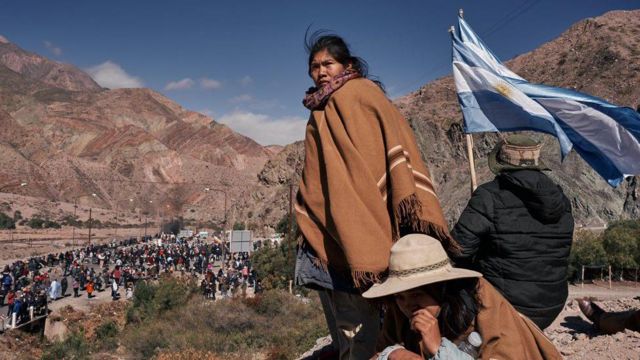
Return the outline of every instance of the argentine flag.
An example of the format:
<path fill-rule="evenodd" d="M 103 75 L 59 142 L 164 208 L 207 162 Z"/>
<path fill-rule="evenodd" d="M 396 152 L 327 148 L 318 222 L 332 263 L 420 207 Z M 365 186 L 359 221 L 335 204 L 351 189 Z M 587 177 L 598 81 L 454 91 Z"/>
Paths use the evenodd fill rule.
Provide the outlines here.
<path fill-rule="evenodd" d="M 453 74 L 459 100 L 463 112 L 465 133 L 529 130 L 543 132 L 558 137 L 563 159 L 573 149 L 612 186 L 618 186 L 626 176 L 640 175 L 640 114 L 631 108 L 616 106 L 598 98 L 570 90 L 537 84 L 531 84 L 504 66 L 460 16 L 458 29 L 453 35 Z"/>

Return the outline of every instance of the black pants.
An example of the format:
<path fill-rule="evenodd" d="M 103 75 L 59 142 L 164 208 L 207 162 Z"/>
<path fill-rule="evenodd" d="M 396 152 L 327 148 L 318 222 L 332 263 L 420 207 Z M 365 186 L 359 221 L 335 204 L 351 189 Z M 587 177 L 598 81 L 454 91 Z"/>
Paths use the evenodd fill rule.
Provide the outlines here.
<path fill-rule="evenodd" d="M 74 297 L 79 297 L 78 290 L 79 292 L 79 288 L 75 288 L 73 289 L 74 291 Z"/>

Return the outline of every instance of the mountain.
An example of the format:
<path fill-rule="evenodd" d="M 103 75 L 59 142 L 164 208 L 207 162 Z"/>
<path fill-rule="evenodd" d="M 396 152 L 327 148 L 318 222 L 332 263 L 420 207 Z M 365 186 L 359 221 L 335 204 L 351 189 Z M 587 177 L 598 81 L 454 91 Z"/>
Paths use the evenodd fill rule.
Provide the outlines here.
<path fill-rule="evenodd" d="M 604 98 L 614 103 L 635 108 L 640 101 L 640 11 L 611 11 L 599 17 L 586 19 L 575 24 L 557 38 L 528 53 L 519 56 L 505 63 L 509 68 L 531 82 L 570 88 Z M 428 83 L 416 91 L 398 99 L 395 103 L 414 129 L 419 146 L 432 174 L 447 219 L 451 225 L 456 221 L 470 196 L 469 171 L 461 122 L 462 118 L 452 77 L 448 76 Z M 638 218 L 640 214 L 640 177 L 630 178 L 617 188 L 612 188 L 603 180 L 573 151 L 561 164 L 557 139 L 532 132 L 533 136 L 544 141 L 543 159 L 552 170 L 549 175 L 560 185 L 571 200 L 577 224 L 583 226 L 599 226 L 620 218 Z M 268 222 L 285 214 L 288 208 L 286 187 L 291 177 L 298 178 L 302 169 L 303 146 L 301 142 L 290 145 L 266 164 L 261 173 L 259 195 L 263 202 L 271 205 L 265 210 L 263 204 L 249 211 Z M 476 134 L 474 151 L 479 184 L 491 180 L 493 176 L 488 169 L 486 157 L 498 138 L 493 134 Z"/>
<path fill-rule="evenodd" d="M 277 153 L 278 148 L 267 148 L 204 115 L 186 109 L 155 91 L 143 88 L 110 90 L 102 88 L 86 73 L 71 65 L 58 63 L 24 50 L 0 36 L 0 128 L 0 191 L 47 198 L 53 201 L 73 202 L 110 209 L 126 208 L 134 212 L 164 213 L 202 219 L 223 220 L 224 195 L 218 191 L 206 192 L 204 188 L 225 188 L 231 200 L 240 197 L 249 185 L 257 183 L 256 175 L 268 160 Z M 22 182 L 27 182 L 28 186 L 18 186 Z"/>

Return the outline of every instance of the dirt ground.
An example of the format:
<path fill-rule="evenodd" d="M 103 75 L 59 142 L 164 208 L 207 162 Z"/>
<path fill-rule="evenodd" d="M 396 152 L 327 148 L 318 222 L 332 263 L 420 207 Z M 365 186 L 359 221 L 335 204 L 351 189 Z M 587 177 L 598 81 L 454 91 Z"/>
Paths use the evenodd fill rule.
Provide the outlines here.
<path fill-rule="evenodd" d="M 566 359 L 640 359 L 640 333 L 628 330 L 612 335 L 600 335 L 581 312 L 575 299 L 586 297 L 594 298 L 595 302 L 607 311 L 624 311 L 634 309 L 640 309 L 640 284 L 627 283 L 622 286 L 614 283 L 613 289 L 609 289 L 607 281 L 594 284 L 585 284 L 584 288 L 580 286 L 570 286 L 570 295 L 563 311 L 553 324 L 545 331 Z"/>
<path fill-rule="evenodd" d="M 584 297 L 592 297 L 602 307 L 608 311 L 623 311 L 633 309 L 640 309 L 640 283 L 628 283 L 620 284 L 614 283 L 613 288 L 609 289 L 607 281 L 593 284 L 577 285 L 569 285 L 569 297 L 564 309 L 554 323 L 544 331 L 561 353 L 564 358 L 570 360 L 613 359 L 620 360 L 627 359 L 640 360 L 640 332 L 627 331 L 611 335 L 599 335 L 590 322 L 583 316 L 575 300 Z M 306 353 L 298 359 L 305 360 L 317 359 L 323 349 L 331 345 L 331 340 L 329 336 L 318 339 L 316 345 Z"/>

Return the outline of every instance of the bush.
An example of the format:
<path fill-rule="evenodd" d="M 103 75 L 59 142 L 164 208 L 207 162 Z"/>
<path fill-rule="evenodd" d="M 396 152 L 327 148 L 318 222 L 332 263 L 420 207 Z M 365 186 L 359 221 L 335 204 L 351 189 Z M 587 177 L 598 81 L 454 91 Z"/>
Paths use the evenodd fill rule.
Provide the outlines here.
<path fill-rule="evenodd" d="M 47 219 L 43 219 L 38 217 L 34 217 L 29 220 L 28 220 L 26 224 L 30 227 L 35 229 L 50 228 L 61 228 L 61 225 L 55 221 L 54 221 Z"/>
<path fill-rule="evenodd" d="M 68 338 L 63 341 L 54 343 L 47 347 L 43 353 L 42 360 L 47 360 L 70 359 L 77 360 L 89 358 L 89 346 L 86 341 L 82 332 L 72 332 Z"/>
<path fill-rule="evenodd" d="M 615 223 L 604 232 L 602 244 L 605 251 L 606 251 L 608 260 L 612 267 L 620 269 L 629 268 L 637 268 L 640 255 L 639 243 L 640 231 L 634 228 L 635 223 L 625 224 Z"/>
<path fill-rule="evenodd" d="M 204 299 L 198 294 L 192 294 L 177 306 L 165 311 L 149 313 L 142 323 L 127 325 L 121 338 L 125 346 L 132 351 L 134 358 L 150 358 L 164 351 L 178 352 L 190 349 L 197 349 L 202 352 L 212 352 L 222 358 L 252 358 L 262 355 L 275 359 L 292 359 L 313 346 L 317 338 L 325 336 L 328 332 L 318 297 L 304 300 L 282 291 L 267 291 L 253 298 L 240 298 L 220 300 L 212 303 Z M 156 290 L 146 289 L 141 297 L 149 298 L 150 293 L 156 294 L 151 301 L 155 303 L 164 285 L 162 280 L 159 285 L 146 285 Z M 136 287 L 136 293 L 141 288 Z"/>
<path fill-rule="evenodd" d="M 0 229 L 15 229 L 15 220 L 5 214 L 0 212 Z"/>
<path fill-rule="evenodd" d="M 261 281 L 262 285 L 265 290 L 274 289 L 279 289 L 286 290 L 289 286 L 289 280 L 293 280 L 294 276 L 295 260 L 295 243 L 290 239 L 285 238 L 277 247 L 265 246 L 262 247 L 252 254 L 252 259 L 253 265 L 256 272 L 257 276 Z"/>
<path fill-rule="evenodd" d="M 96 336 L 97 340 L 103 341 L 103 340 L 111 338 L 116 337 L 118 333 L 118 329 L 117 324 L 113 321 L 107 321 L 96 328 Z"/>
<path fill-rule="evenodd" d="M 575 277 L 583 265 L 611 265 L 613 269 L 632 269 L 640 267 L 640 220 L 624 220 L 610 223 L 607 229 L 601 235 L 590 231 L 578 231 L 575 235 L 570 257 L 570 278 Z"/>
<path fill-rule="evenodd" d="M 583 230 L 584 231 L 579 231 L 575 234 L 569 261 L 569 279 L 575 279 L 579 274 L 583 265 L 603 265 L 607 264 L 607 254 L 603 247 L 601 237 L 594 232 Z"/>
<path fill-rule="evenodd" d="M 165 278 L 156 285 L 142 281 L 137 283 L 134 294 L 132 306 L 127 310 L 126 317 L 128 323 L 138 323 L 143 321 L 147 318 L 153 317 L 183 304 L 194 294 L 198 292 L 197 287 L 192 283 L 185 283 L 173 278 Z"/>
<path fill-rule="evenodd" d="M 94 347 L 100 350 L 104 350 L 116 348 L 118 343 L 117 338 L 119 331 L 117 324 L 111 320 L 101 324 L 96 328 L 95 333 L 95 340 Z"/>

